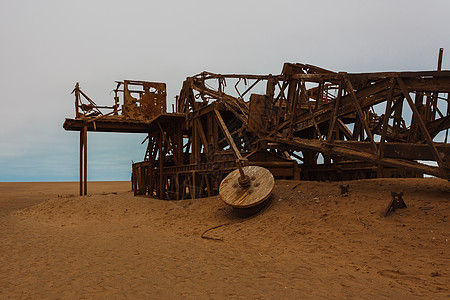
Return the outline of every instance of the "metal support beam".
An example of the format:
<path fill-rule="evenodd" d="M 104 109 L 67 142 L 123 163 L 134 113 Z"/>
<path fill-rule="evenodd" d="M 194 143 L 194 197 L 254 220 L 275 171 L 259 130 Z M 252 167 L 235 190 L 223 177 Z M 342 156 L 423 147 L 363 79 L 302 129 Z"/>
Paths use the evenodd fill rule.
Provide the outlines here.
<path fill-rule="evenodd" d="M 397 78 L 397 80 L 402 91 L 411 109 L 412 109 L 417 121 L 420 128 L 435 158 L 437 163 L 440 168 L 442 173 L 444 174 L 444 165 L 441 157 L 434 143 L 418 110 L 410 96 L 408 91 L 402 79 L 403 78 Z"/>
<path fill-rule="evenodd" d="M 87 175 L 87 158 L 88 160 L 87 151 L 87 129 L 85 125 L 83 132 L 84 132 L 84 195 L 87 195 L 87 180 L 88 182 Z"/>
<path fill-rule="evenodd" d="M 242 156 L 239 151 L 231 135 L 228 130 L 226 125 L 221 116 L 218 110 L 214 110 L 215 115 L 217 119 L 219 126 L 227 139 L 228 143 L 237 159 L 242 160 Z"/>
<path fill-rule="evenodd" d="M 350 81 L 347 77 L 344 77 L 344 79 L 348 88 L 348 91 L 353 101 L 354 106 L 356 110 L 361 123 L 367 135 L 368 136 L 372 146 L 372 149 L 376 154 L 378 151 L 374 141 L 373 136 L 367 123 L 367 121 L 361 109 L 361 107 L 356 96 L 352 85 Z"/>

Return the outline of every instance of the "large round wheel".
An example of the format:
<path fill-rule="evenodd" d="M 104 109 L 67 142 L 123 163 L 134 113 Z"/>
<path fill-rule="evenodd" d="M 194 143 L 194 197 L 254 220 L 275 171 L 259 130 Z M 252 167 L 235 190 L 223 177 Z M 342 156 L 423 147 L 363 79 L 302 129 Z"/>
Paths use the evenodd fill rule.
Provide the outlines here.
<path fill-rule="evenodd" d="M 271 172 L 263 167 L 255 166 L 247 166 L 243 168 L 244 173 L 250 178 L 250 182 L 248 186 L 241 186 L 239 182 L 240 174 L 238 169 L 230 173 L 221 183 L 219 189 L 219 194 L 222 200 L 229 205 L 238 208 L 247 208 L 255 206 L 263 202 L 270 196 L 274 186 L 274 178 Z"/>

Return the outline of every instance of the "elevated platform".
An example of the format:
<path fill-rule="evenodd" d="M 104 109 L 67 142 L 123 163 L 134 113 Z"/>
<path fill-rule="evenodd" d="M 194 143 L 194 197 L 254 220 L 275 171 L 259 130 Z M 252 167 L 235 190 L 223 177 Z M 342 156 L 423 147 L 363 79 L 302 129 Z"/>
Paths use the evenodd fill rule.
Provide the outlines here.
<path fill-rule="evenodd" d="M 149 120 L 133 120 L 112 116 L 90 117 L 72 119 L 66 118 L 63 127 L 65 130 L 72 131 L 82 131 L 85 125 L 88 131 L 107 132 L 132 133 L 148 133 L 155 130 L 158 130 L 160 125 L 161 127 L 168 128 L 185 121 L 186 115 L 183 113 L 168 113 L 164 114 L 160 114 Z"/>
<path fill-rule="evenodd" d="M 169 130 L 173 131 L 177 129 L 180 131 L 186 119 L 186 114 L 182 113 L 166 113 L 164 114 L 160 114 L 148 120 L 136 120 L 126 119 L 121 116 L 108 116 L 82 117 L 74 119 L 65 119 L 63 126 L 64 129 L 70 131 L 80 131 L 80 195 L 87 195 L 87 131 L 96 132 L 134 133 L 139 133 L 150 134 L 153 132 L 159 132 L 163 130 Z"/>

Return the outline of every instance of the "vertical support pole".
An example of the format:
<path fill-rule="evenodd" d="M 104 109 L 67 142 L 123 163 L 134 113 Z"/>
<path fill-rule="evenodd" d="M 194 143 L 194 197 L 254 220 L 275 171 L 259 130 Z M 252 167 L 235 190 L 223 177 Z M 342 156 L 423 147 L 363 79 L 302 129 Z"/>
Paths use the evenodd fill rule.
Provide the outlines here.
<path fill-rule="evenodd" d="M 82 130 L 80 130 L 80 145 L 79 154 L 80 152 L 79 163 L 80 179 L 79 184 L 80 196 L 84 195 L 83 194 L 83 156 L 84 138 L 84 126 Z"/>
<path fill-rule="evenodd" d="M 438 110 L 437 106 L 439 93 L 438 92 L 434 92 L 436 93 L 433 93 L 432 101 L 431 114 L 431 119 L 428 121 L 434 121 L 436 118 L 436 114 Z M 437 67 L 437 71 L 441 71 L 442 67 L 443 53 L 443 48 L 440 48 L 439 51 L 438 62 Z"/>
<path fill-rule="evenodd" d="M 87 126 L 85 125 L 83 130 L 83 134 L 84 138 L 83 137 L 84 143 L 84 195 L 87 195 Z"/>
<path fill-rule="evenodd" d="M 163 133 L 164 132 L 160 131 L 159 136 L 159 191 L 160 199 L 164 199 L 164 194 L 165 182 L 163 182 L 164 177 L 163 175 L 164 161 L 165 153 L 163 153 Z"/>
<path fill-rule="evenodd" d="M 318 109 L 322 104 L 322 100 L 324 85 L 323 81 L 322 80 L 319 82 L 318 89 L 318 94 L 317 99 L 315 105 L 315 109 Z"/>
<path fill-rule="evenodd" d="M 301 84 L 297 81 L 294 81 L 294 86 L 293 84 L 292 90 L 294 90 L 294 92 L 292 96 L 292 101 L 290 104 L 292 108 L 292 112 L 291 117 L 289 129 L 289 137 L 292 138 L 293 136 L 293 127 L 296 120 L 297 110 L 298 92 L 298 90 L 297 86 Z M 291 82 L 289 89 L 290 92 L 291 90 Z M 305 101 L 309 101 L 308 99 Z"/>
<path fill-rule="evenodd" d="M 197 198 L 197 176 L 195 171 L 194 170 L 191 174 L 192 181 L 188 182 L 190 183 L 189 188 L 190 194 L 193 200 Z"/>
<path fill-rule="evenodd" d="M 292 108 L 293 110 L 293 104 L 295 96 L 297 92 L 297 85 L 298 81 L 294 79 L 289 79 L 288 84 L 288 92 L 286 102 L 286 107 L 288 111 L 287 113 L 290 115 L 294 114 L 293 113 Z"/>
<path fill-rule="evenodd" d="M 152 137 L 152 144 L 149 157 L 149 194 L 152 198 L 153 197 L 155 185 L 155 179 L 156 181 L 155 174 L 155 163 L 157 151 L 157 142 L 156 137 Z"/>
<path fill-rule="evenodd" d="M 194 163 L 198 165 L 201 161 L 201 150 L 202 144 L 200 135 L 199 126 L 200 120 L 199 120 L 195 117 L 193 118 L 192 127 L 192 133 L 193 139 L 192 150 L 194 158 Z"/>
<path fill-rule="evenodd" d="M 77 81 L 75 88 L 75 110 L 76 118 L 79 118 L 79 101 L 80 103 L 79 97 L 80 99 L 79 92 L 79 84 Z"/>
<path fill-rule="evenodd" d="M 272 104 L 273 100 L 275 88 L 276 81 L 273 79 L 271 75 L 269 75 L 269 79 L 267 80 L 266 89 L 266 95 L 270 100 Z"/>
<path fill-rule="evenodd" d="M 205 153 L 207 158 L 209 159 L 209 150 L 208 146 L 209 146 L 203 127 L 202 123 L 199 118 L 195 118 L 194 121 L 194 122 L 198 123 L 196 125 L 197 134 L 199 138 L 198 142 L 199 146 L 198 148 L 199 154 L 198 152 L 199 161 L 200 163 L 201 155 L 201 146 L 203 143 L 204 153 Z"/>
<path fill-rule="evenodd" d="M 275 125 L 275 129 L 274 134 L 278 133 L 280 120 L 282 115 L 282 107 L 283 99 L 287 104 L 287 99 L 284 97 L 285 89 L 288 84 L 288 82 L 287 80 L 283 80 L 283 83 L 280 92 L 279 96 L 279 100 L 276 104 L 278 107 L 276 115 Z M 289 93 L 289 89 L 288 87 L 288 91 Z M 308 100 L 307 98 L 306 101 Z"/>
<path fill-rule="evenodd" d="M 447 93 L 447 115 L 450 115 L 450 93 Z M 444 143 L 447 143 L 448 137 L 448 133 L 449 129 L 447 127 L 446 131 Z"/>
<path fill-rule="evenodd" d="M 136 196 L 135 180 L 135 174 L 134 176 L 135 170 L 135 168 L 133 164 L 132 165 L 131 180 L 131 188 L 134 193 L 134 196 Z"/>
<path fill-rule="evenodd" d="M 337 98 L 335 99 L 335 103 L 332 120 L 331 121 L 328 129 L 327 138 L 326 136 L 327 142 L 333 142 L 334 138 L 333 136 L 333 132 L 335 128 L 336 120 L 339 112 L 339 108 L 340 102 L 342 95 L 342 89 L 343 83 L 341 82 L 340 81 L 339 85 Z"/>
<path fill-rule="evenodd" d="M 210 178 L 207 173 L 204 173 L 206 184 L 207 190 L 207 194 L 209 198 L 212 194 L 211 187 L 212 189 L 210 182 Z"/>
<path fill-rule="evenodd" d="M 348 89 L 348 93 L 349 93 L 353 101 L 354 106 L 357 112 L 359 118 L 361 122 L 362 126 L 370 140 L 372 149 L 375 155 L 378 151 L 377 147 L 374 141 L 373 136 L 367 123 L 366 120 L 365 116 L 361 108 L 355 93 L 353 89 L 353 87 L 350 81 L 346 76 L 344 79 Z M 363 140 L 363 136 L 362 135 L 361 140 L 362 141 Z"/>
<path fill-rule="evenodd" d="M 191 122 L 191 127 L 192 133 L 190 137 L 190 145 L 191 149 L 190 160 L 190 164 L 195 164 L 196 162 L 197 164 L 195 155 L 196 151 L 195 141 L 196 139 L 196 123 L 192 117 Z M 186 151 L 188 150 L 187 148 Z"/>
<path fill-rule="evenodd" d="M 180 194 L 180 199 L 182 200 L 186 198 L 186 177 L 188 176 L 181 174 L 180 175 L 179 182 L 181 183 L 180 186 L 181 193 Z"/>
<path fill-rule="evenodd" d="M 218 151 L 219 147 L 219 142 L 218 138 L 219 134 L 219 126 L 217 122 L 214 118 L 214 116 L 215 115 L 211 114 L 209 116 L 212 123 L 212 139 L 214 147 L 214 153 L 216 153 Z"/>
<path fill-rule="evenodd" d="M 403 108 L 404 97 L 403 97 L 396 100 L 393 118 L 393 135 L 395 136 L 399 134 L 401 127 L 400 129 L 401 123 L 401 119 Z"/>
<path fill-rule="evenodd" d="M 294 160 L 293 163 L 294 161 L 293 174 L 293 180 L 300 180 L 300 171 L 298 166 L 298 162 Z"/>
<path fill-rule="evenodd" d="M 437 69 L 439 71 L 441 71 L 442 67 L 443 54 L 443 50 L 445 49 L 441 48 L 439 50 L 438 62 Z"/>
<path fill-rule="evenodd" d="M 118 115 L 119 100 L 117 99 L 119 99 L 117 94 L 117 90 L 113 91 L 115 92 L 114 101 L 115 99 L 114 111 L 114 115 Z"/>
<path fill-rule="evenodd" d="M 180 176 L 178 172 L 177 172 L 174 177 L 175 181 L 175 188 L 176 198 L 174 199 L 179 200 L 181 199 L 180 179 Z"/>
<path fill-rule="evenodd" d="M 178 164 L 178 167 L 184 164 L 183 143 L 183 137 L 182 128 L 180 123 L 177 123 L 175 130 L 174 139 L 175 139 L 176 149 L 174 154 L 178 159 L 176 160 Z M 181 198 L 180 178 L 180 174 L 177 172 L 175 176 L 175 184 L 176 200 L 180 200 Z"/>
<path fill-rule="evenodd" d="M 407 139 L 408 144 L 409 143 L 418 141 L 417 140 L 417 131 L 419 130 L 417 124 L 416 116 L 412 115 L 411 120 L 410 127 Z M 414 98 L 415 105 L 419 110 L 422 105 L 423 101 L 423 94 L 420 92 L 416 92 L 415 95 L 415 100 Z"/>
<path fill-rule="evenodd" d="M 268 118 L 267 117 L 268 124 L 266 124 L 266 128 L 268 128 L 272 126 L 274 121 L 272 114 L 268 111 L 272 111 L 273 107 L 275 90 L 276 81 L 273 79 L 271 74 L 270 73 L 266 86 L 266 92 L 265 99 L 266 103 L 264 111 L 264 113 Z"/>
<path fill-rule="evenodd" d="M 183 135 L 182 128 L 180 123 L 178 123 L 175 130 L 176 130 L 175 138 L 176 140 L 176 155 L 178 159 L 178 163 L 180 166 L 184 164 L 183 145 Z"/>
<path fill-rule="evenodd" d="M 387 97 L 387 101 L 385 110 L 385 114 L 383 119 L 382 128 L 382 132 L 379 145 L 379 158 L 383 158 L 384 156 L 384 146 L 386 138 L 388 124 L 391 113 L 391 109 L 393 98 L 393 93 L 395 85 L 395 82 L 393 78 L 391 78 L 390 81 L 389 89 Z"/>
<path fill-rule="evenodd" d="M 321 142 L 322 141 L 323 141 L 322 135 L 319 128 L 318 123 L 317 123 L 309 100 L 307 98 L 307 104 L 310 114 L 312 120 L 316 131 L 317 136 Z M 306 84 L 304 80 L 302 80 L 300 84 L 300 100 L 302 97 L 306 99 Z M 292 130 L 292 122 L 291 124 L 291 132 Z M 317 108 L 317 101 L 316 103 L 316 110 Z M 290 135 L 291 137 L 292 135 L 292 131 Z M 298 102 L 297 100 L 296 103 Z"/>
<path fill-rule="evenodd" d="M 213 159 L 214 154 L 216 151 L 214 139 L 213 126 L 213 117 L 212 113 L 209 113 L 207 116 L 207 131 L 206 131 L 208 143 L 208 149 L 211 153 L 209 158 Z"/>

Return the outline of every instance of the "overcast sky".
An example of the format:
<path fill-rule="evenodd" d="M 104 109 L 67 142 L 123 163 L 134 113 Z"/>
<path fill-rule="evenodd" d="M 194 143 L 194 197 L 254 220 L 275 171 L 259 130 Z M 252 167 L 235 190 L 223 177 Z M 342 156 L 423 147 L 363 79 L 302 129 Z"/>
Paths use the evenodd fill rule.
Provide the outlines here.
<path fill-rule="evenodd" d="M 81 87 L 98 104 L 111 105 L 114 80 L 130 79 L 166 82 L 170 102 L 177 95 L 185 78 L 203 71 L 223 73 L 280 74 L 283 62 L 302 62 L 316 65 L 336 71 L 359 72 L 417 70 L 430 70 L 436 68 L 438 48 L 445 47 L 443 69 L 449 69 L 450 43 L 450 1 L 379 1 L 146 1 L 40 1 L 0 0 L 0 100 L 0 181 L 78 181 L 78 132 L 64 132 L 62 125 L 65 117 L 74 118 L 74 100 L 70 93 L 77 81 Z M 130 180 L 131 160 L 141 161 L 146 148 L 140 145 L 144 135 L 89 133 L 88 151 L 89 157 L 88 180 Z"/>

